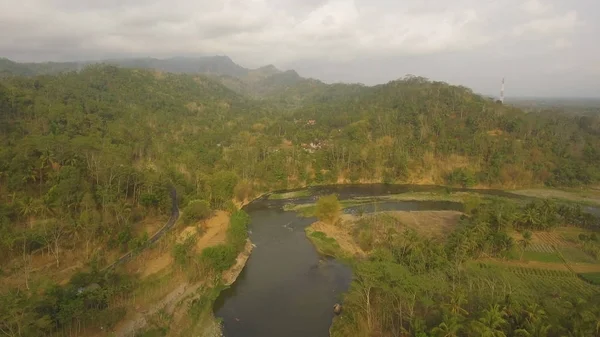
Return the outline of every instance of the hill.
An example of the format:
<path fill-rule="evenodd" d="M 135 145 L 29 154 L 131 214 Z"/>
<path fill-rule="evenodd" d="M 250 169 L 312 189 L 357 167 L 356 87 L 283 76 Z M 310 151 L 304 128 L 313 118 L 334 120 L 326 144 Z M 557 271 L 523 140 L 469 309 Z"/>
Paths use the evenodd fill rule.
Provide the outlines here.
<path fill-rule="evenodd" d="M 203 74 L 212 77 L 238 93 L 257 98 L 265 98 L 278 97 L 290 87 L 300 83 L 306 84 L 323 84 L 319 81 L 301 78 L 294 70 L 282 71 L 271 65 L 264 66 L 256 69 L 245 68 L 235 63 L 228 56 L 207 56 L 205 57 L 176 57 L 164 59 L 149 58 L 110 59 L 98 61 L 67 62 L 25 63 L 14 62 L 5 58 L 0 58 L 0 77 L 19 76 L 29 76 L 56 74 L 73 71 L 79 71 L 90 65 L 99 64 L 115 65 L 123 68 L 157 70 L 164 72 L 182 74 Z"/>

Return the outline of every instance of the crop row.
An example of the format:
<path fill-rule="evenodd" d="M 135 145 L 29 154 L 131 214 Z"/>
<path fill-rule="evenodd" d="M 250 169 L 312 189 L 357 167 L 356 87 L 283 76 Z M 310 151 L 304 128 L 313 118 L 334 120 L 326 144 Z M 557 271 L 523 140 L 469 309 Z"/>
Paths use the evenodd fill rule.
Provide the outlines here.
<path fill-rule="evenodd" d="M 569 271 L 563 270 L 538 269 L 536 268 L 514 267 L 509 267 L 508 269 L 515 274 L 526 275 L 548 276 L 549 277 L 569 277 L 576 278 L 576 275 Z"/>
<path fill-rule="evenodd" d="M 525 250 L 537 252 L 552 253 L 554 252 L 554 248 L 550 245 L 542 243 L 534 243 L 536 244 L 532 244 Z"/>
<path fill-rule="evenodd" d="M 557 235 L 553 233 L 545 232 L 538 232 L 534 235 L 537 235 L 543 242 L 552 246 L 561 246 L 567 244 L 564 240 Z"/>
<path fill-rule="evenodd" d="M 557 294 L 562 294 L 567 293 L 571 295 L 576 294 L 581 294 L 587 296 L 600 292 L 600 288 L 593 285 L 588 284 L 577 278 L 567 278 L 561 277 L 557 278 L 553 277 L 534 275 L 526 275 L 522 274 L 517 276 L 526 282 L 531 290 L 537 292 L 541 292 Z"/>

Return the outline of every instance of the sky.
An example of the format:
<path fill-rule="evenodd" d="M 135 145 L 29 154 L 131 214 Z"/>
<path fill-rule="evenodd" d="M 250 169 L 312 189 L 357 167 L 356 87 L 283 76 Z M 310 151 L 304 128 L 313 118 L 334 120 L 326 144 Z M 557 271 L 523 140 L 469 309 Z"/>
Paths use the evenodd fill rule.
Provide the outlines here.
<path fill-rule="evenodd" d="M 77 61 L 124 57 L 154 57 L 226 55 L 242 66 L 252 68 L 273 64 L 281 69 L 295 69 L 299 74 L 329 82 L 359 82 L 369 85 L 387 82 L 410 74 L 469 87 L 477 92 L 498 96 L 502 77 L 506 77 L 506 96 L 600 97 L 600 0 L 232 0 L 0 0 L 0 56 L 17 61 Z"/>

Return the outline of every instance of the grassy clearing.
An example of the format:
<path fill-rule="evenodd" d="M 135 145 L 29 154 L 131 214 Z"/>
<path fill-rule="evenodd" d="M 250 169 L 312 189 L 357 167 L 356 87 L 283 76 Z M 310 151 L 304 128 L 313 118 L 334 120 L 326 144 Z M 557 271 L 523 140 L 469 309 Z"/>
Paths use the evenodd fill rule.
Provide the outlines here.
<path fill-rule="evenodd" d="M 574 247 L 562 247 L 558 249 L 560 252 L 567 261 L 573 263 L 597 263 L 597 261 L 583 251 L 578 248 Z"/>
<path fill-rule="evenodd" d="M 272 193 L 269 195 L 269 199 L 272 200 L 279 200 L 297 198 L 303 197 L 307 197 L 311 195 L 311 192 L 308 190 L 298 190 L 300 191 L 295 191 L 280 193 Z"/>
<path fill-rule="evenodd" d="M 563 263 L 563 261 L 557 253 L 553 252 L 551 253 L 545 252 L 529 251 L 525 251 L 523 254 L 523 259 L 529 261 L 536 261 L 550 263 Z"/>
<path fill-rule="evenodd" d="M 584 281 L 577 277 L 577 274 L 567 271 L 554 270 L 522 267 L 507 267 L 500 264 L 479 263 L 477 264 L 471 264 L 471 269 L 476 270 L 475 266 L 478 266 L 481 271 L 492 271 L 494 275 L 505 282 L 511 285 L 513 291 L 521 296 L 526 297 L 537 298 L 537 296 L 547 297 L 555 297 L 556 294 L 563 294 L 578 295 L 585 298 L 591 296 L 600 292 L 600 287 L 596 286 Z M 586 276 L 593 279 L 600 277 L 600 273 L 587 273 Z M 579 274 L 583 277 L 585 274 Z"/>
<path fill-rule="evenodd" d="M 301 216 L 306 217 L 314 217 L 316 209 L 316 203 L 311 203 L 307 204 L 299 204 L 301 205 L 287 204 L 282 208 L 286 211 L 293 211 L 298 212 Z M 345 200 L 339 201 L 343 209 L 373 203 L 371 199 L 367 200 L 355 199 Z"/>
<path fill-rule="evenodd" d="M 314 245 L 319 253 L 323 255 L 335 257 L 342 257 L 343 253 L 340 246 L 334 238 L 329 237 L 324 233 L 320 231 L 316 231 L 312 229 L 307 227 L 305 230 L 306 234 L 309 239 Z"/>

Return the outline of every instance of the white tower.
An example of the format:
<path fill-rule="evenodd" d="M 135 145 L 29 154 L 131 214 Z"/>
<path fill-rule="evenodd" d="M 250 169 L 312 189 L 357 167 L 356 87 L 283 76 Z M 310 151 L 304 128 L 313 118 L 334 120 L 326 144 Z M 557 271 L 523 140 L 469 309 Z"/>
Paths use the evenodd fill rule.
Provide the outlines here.
<path fill-rule="evenodd" d="M 502 80 L 500 96 L 500 99 L 501 103 L 504 103 L 504 93 L 505 83 L 505 79 L 503 76 Z"/>

